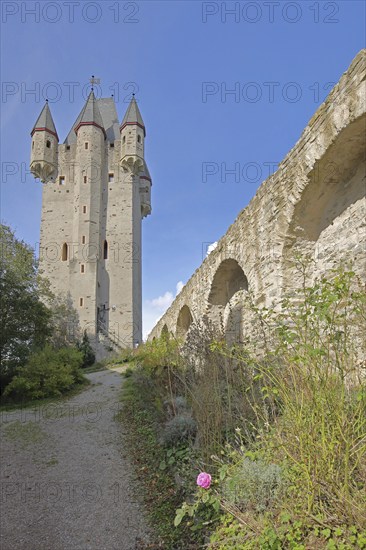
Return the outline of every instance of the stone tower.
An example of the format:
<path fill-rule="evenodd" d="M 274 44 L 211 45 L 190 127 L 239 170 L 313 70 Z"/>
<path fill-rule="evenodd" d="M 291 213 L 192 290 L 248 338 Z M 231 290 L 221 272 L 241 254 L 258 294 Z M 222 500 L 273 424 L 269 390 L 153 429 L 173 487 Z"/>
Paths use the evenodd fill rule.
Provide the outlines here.
<path fill-rule="evenodd" d="M 120 347 L 133 347 L 142 341 L 141 256 L 141 219 L 151 213 L 151 179 L 144 157 L 145 126 L 135 98 L 130 103 L 120 126 L 113 97 L 97 99 L 92 91 L 63 144 L 60 144 L 48 103 L 44 107 L 32 131 L 31 172 L 44 183 L 43 190 L 40 248 L 40 268 L 51 284 L 51 289 L 57 294 L 70 294 L 74 305 L 78 312 L 82 330 L 86 330 L 96 345 L 106 337 Z"/>

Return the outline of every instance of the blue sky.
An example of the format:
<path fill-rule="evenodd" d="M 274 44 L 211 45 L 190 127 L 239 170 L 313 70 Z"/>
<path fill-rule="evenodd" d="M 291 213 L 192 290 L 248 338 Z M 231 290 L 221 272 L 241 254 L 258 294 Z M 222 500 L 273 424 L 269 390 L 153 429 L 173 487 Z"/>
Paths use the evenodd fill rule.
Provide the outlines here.
<path fill-rule="evenodd" d="M 30 132 L 47 95 L 59 135 L 62 142 L 83 105 L 89 79 L 92 74 L 101 78 L 100 91 L 105 98 L 115 93 L 120 120 L 124 115 L 131 92 L 135 92 L 147 129 L 146 156 L 153 180 L 152 202 L 153 214 L 143 221 L 143 306 L 145 335 L 172 299 L 202 261 L 208 244 L 218 240 L 253 196 L 261 183 L 294 145 L 309 120 L 360 49 L 365 46 L 365 6 L 363 1 L 237 2 L 159 1 L 118 2 L 106 0 L 102 2 L 72 2 L 54 1 L 2 2 L 2 118 L 1 127 L 2 189 L 1 218 L 16 230 L 17 236 L 34 246 L 40 238 L 41 186 L 27 171 L 29 162 Z"/>

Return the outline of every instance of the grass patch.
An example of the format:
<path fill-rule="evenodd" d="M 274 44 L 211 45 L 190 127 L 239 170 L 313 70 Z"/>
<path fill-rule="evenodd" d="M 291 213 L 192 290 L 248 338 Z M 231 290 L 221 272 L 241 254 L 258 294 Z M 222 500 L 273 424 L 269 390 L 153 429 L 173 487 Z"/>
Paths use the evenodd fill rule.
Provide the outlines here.
<path fill-rule="evenodd" d="M 88 379 L 84 378 L 82 381 L 70 389 L 60 396 L 41 399 L 29 401 L 17 402 L 9 402 L 0 404 L 0 412 L 13 411 L 24 409 L 37 408 L 43 407 L 50 404 L 57 402 L 57 403 L 65 401 L 79 394 L 92 384 Z"/>
<path fill-rule="evenodd" d="M 159 444 L 157 427 L 159 420 L 158 415 L 153 413 L 146 395 L 141 393 L 141 388 L 130 369 L 123 386 L 122 401 L 123 407 L 116 417 L 123 425 L 126 430 L 126 441 L 136 475 L 139 480 L 138 489 L 139 495 L 145 503 L 149 522 L 156 537 L 154 548 L 163 548 L 167 550 L 181 550 L 196 549 L 201 547 L 202 540 L 200 535 L 192 536 L 192 531 L 185 525 L 174 529 L 173 522 L 176 509 L 184 497 L 185 491 L 177 486 L 171 469 L 161 468 L 165 463 L 167 456 L 166 450 Z"/>
<path fill-rule="evenodd" d="M 16 441 L 21 444 L 22 450 L 34 444 L 43 444 L 45 440 L 49 438 L 48 434 L 43 430 L 41 428 L 38 423 L 33 422 L 29 422 L 25 423 L 18 420 L 5 425 L 7 426 L 4 429 L 4 437 L 9 441 Z"/>
<path fill-rule="evenodd" d="M 107 370 L 107 367 L 105 363 L 103 362 L 97 362 L 95 363 L 89 367 L 85 368 L 82 369 L 83 374 L 87 374 L 97 372 L 103 371 Z"/>

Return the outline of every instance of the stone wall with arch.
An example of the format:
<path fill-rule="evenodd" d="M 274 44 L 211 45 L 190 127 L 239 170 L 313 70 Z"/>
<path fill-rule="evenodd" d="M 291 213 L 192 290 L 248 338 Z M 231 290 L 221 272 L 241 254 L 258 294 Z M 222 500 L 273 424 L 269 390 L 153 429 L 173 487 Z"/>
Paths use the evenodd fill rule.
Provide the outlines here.
<path fill-rule="evenodd" d="M 263 182 L 246 208 L 241 211 L 237 218 L 186 284 L 175 300 L 150 333 L 149 339 L 160 335 L 164 326 L 175 336 L 183 332 L 182 310 L 188 308 L 194 321 L 198 321 L 206 314 L 215 322 L 221 322 L 230 341 L 250 338 L 250 311 L 248 307 L 249 294 L 255 305 L 268 306 L 282 298 L 284 293 L 300 284 L 293 267 L 294 254 L 298 252 L 311 258 L 314 276 L 324 273 L 343 262 L 352 261 L 357 272 L 366 280 L 366 199 L 365 160 L 366 88 L 366 50 L 362 50 L 313 116 L 296 144 L 280 164 L 277 171 Z"/>

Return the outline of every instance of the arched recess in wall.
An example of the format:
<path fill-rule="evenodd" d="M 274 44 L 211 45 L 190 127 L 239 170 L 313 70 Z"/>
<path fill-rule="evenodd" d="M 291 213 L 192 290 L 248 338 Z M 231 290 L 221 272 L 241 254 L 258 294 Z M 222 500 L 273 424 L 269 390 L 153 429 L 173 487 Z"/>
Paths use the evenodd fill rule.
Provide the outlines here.
<path fill-rule="evenodd" d="M 287 233 L 283 254 L 283 292 L 301 284 L 292 265 L 296 253 L 314 260 L 313 276 L 324 273 L 339 264 L 341 260 L 354 259 L 355 255 L 362 254 L 359 244 L 359 233 L 364 222 L 366 178 L 365 173 L 364 136 L 366 119 L 365 114 L 343 129 L 322 157 L 318 160 L 309 176 L 308 182 L 300 199 L 296 205 Z M 357 264 L 362 264 L 359 257 Z M 364 202 L 363 208 L 359 200 Z"/>
<path fill-rule="evenodd" d="M 68 259 L 68 248 L 67 243 L 63 243 L 61 257 L 62 261 L 67 261 Z"/>
<path fill-rule="evenodd" d="M 190 309 L 187 305 L 184 305 L 179 312 L 177 320 L 176 333 L 177 338 L 185 339 L 187 333 L 189 328 L 193 321 L 193 318 Z"/>
<path fill-rule="evenodd" d="M 223 327 L 228 337 L 232 340 L 236 341 L 240 339 L 242 316 L 242 300 L 240 295 L 241 291 L 248 291 L 248 280 L 242 269 L 236 260 L 232 259 L 227 259 L 222 262 L 216 272 L 213 279 L 208 299 L 208 314 L 211 320 L 218 326 Z M 229 318 L 226 322 L 225 318 L 225 309 L 229 302 L 234 302 L 229 314 Z M 237 295 L 238 301 L 235 305 L 235 297 Z"/>
<path fill-rule="evenodd" d="M 168 328 L 166 324 L 165 323 L 161 331 L 161 337 L 168 338 L 169 336 L 169 332 Z"/>

